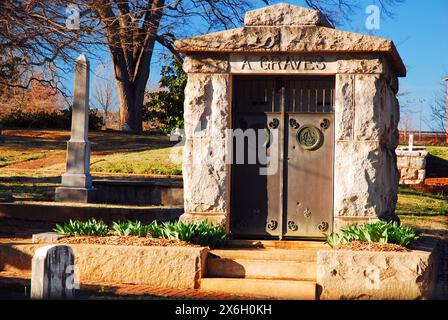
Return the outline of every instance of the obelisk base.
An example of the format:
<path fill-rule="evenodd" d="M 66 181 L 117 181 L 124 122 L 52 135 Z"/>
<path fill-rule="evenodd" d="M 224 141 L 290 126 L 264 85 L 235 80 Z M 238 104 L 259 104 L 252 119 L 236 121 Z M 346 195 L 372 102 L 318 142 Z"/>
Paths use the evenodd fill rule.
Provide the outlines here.
<path fill-rule="evenodd" d="M 89 189 L 85 188 L 63 187 L 57 187 L 55 193 L 55 202 L 66 202 L 89 203 L 95 203 L 95 193 L 96 189 L 92 188 Z"/>

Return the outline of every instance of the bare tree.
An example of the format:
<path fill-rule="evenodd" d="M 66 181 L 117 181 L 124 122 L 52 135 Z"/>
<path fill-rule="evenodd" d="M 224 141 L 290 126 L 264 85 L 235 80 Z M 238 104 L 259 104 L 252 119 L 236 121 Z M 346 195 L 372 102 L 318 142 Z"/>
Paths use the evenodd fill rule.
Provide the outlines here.
<path fill-rule="evenodd" d="M 146 1 L 140 0 L 128 1 L 106 0 L 92 0 L 87 2 L 87 7 L 101 24 L 103 34 L 106 40 L 113 62 L 118 94 L 120 101 L 120 119 L 124 130 L 141 131 L 142 127 L 142 108 L 146 86 L 150 73 L 150 63 L 153 55 L 156 42 L 168 49 L 177 59 L 182 60 L 181 56 L 173 49 L 172 43 L 177 36 L 189 34 L 192 18 L 202 18 L 209 28 L 235 26 L 242 13 L 250 7 L 249 1 L 243 0 L 229 0 L 213 1 L 205 0 L 187 1 L 173 0 L 169 1 L 159 0 Z"/>
<path fill-rule="evenodd" d="M 94 97 L 97 104 L 99 110 L 103 113 L 106 127 L 110 124 L 110 113 L 115 110 L 116 99 L 115 90 L 115 86 L 113 82 L 108 79 L 103 81 L 96 81 L 95 86 Z"/>
<path fill-rule="evenodd" d="M 408 113 L 404 113 L 400 118 L 399 127 L 401 132 L 402 130 L 406 136 L 410 131 L 414 131 L 415 130 L 415 126 L 412 114 Z"/>
<path fill-rule="evenodd" d="M 112 113 L 118 111 L 118 103 L 117 99 L 114 74 L 112 65 L 103 63 L 98 66 L 95 71 L 94 84 L 93 82 L 94 89 L 93 98 L 93 105 L 101 112 L 104 117 L 106 128 L 113 123 L 111 123 L 112 117 Z"/>
<path fill-rule="evenodd" d="M 411 131 L 415 130 L 415 123 L 414 123 L 412 107 L 414 103 L 413 101 L 408 99 L 404 100 L 404 98 L 408 96 L 412 93 L 408 91 L 401 91 L 397 94 L 397 98 L 401 99 L 400 100 L 400 116 L 399 127 L 400 131 L 404 131 L 405 136 L 407 135 L 409 131 Z"/>
<path fill-rule="evenodd" d="M 66 73 L 61 71 L 66 64 L 60 62 L 71 62 L 78 56 L 80 51 L 88 51 L 92 38 L 90 38 L 93 22 L 86 20 L 83 26 L 76 30 L 68 29 L 66 23 L 67 17 L 66 13 L 67 1 L 63 0 L 52 0 L 48 1 L 30 0 L 23 1 L 19 0 L 1 0 L 0 5 L 0 66 L 1 70 L 13 67 L 20 71 L 20 75 L 14 78 L 0 77 L 0 85 L 25 89 L 30 88 L 32 83 L 37 81 L 65 93 L 63 83 L 56 75 Z M 80 42 L 80 34 L 83 34 L 83 40 Z M 35 77 L 36 70 L 41 77 Z"/>
<path fill-rule="evenodd" d="M 183 58 L 174 51 L 172 44 L 176 37 L 194 33 L 196 25 L 204 25 L 209 31 L 213 28 L 235 26 L 237 21 L 241 21 L 242 13 L 252 6 L 251 0 L 223 0 L 219 1 L 201 0 L 52 0 L 45 1 L 33 0 L 24 1 L 18 0 L 1 0 L 0 5 L 1 16 L 0 21 L 0 43 L 4 63 L 9 64 L 14 59 L 21 56 L 20 64 L 45 69 L 47 78 L 39 81 L 45 81 L 59 87 L 62 83 L 57 83 L 57 69 L 61 67 L 60 61 L 74 61 L 75 55 L 82 51 L 96 53 L 99 48 L 107 48 L 112 59 L 118 95 L 120 103 L 120 120 L 125 130 L 142 131 L 141 112 L 146 85 L 150 74 L 150 65 L 156 42 L 160 43 L 179 59 Z M 69 28 L 66 10 L 70 6 L 78 9 L 76 17 L 80 19 L 74 28 Z M 30 77 L 21 77 L 22 82 L 8 83 L 8 85 L 27 88 L 34 79 Z M 191 23 L 192 19 L 202 19 L 202 22 Z"/>
<path fill-rule="evenodd" d="M 433 101 L 430 105 L 431 111 L 431 126 L 432 130 L 440 132 L 446 132 L 447 110 L 447 103 L 446 98 L 447 94 L 446 92 L 447 88 L 445 82 L 440 85 L 440 88 L 435 95 Z"/>
<path fill-rule="evenodd" d="M 325 14 L 327 18 L 333 25 L 337 26 L 344 22 L 350 22 L 357 10 L 361 8 L 362 4 L 366 5 L 366 1 L 356 0 L 305 0 L 305 3 L 312 9 L 320 11 Z M 397 5 L 406 1 L 404 0 L 377 0 L 375 1 L 371 1 L 367 4 L 377 4 L 384 14 L 389 17 L 394 17 L 393 8 Z"/>

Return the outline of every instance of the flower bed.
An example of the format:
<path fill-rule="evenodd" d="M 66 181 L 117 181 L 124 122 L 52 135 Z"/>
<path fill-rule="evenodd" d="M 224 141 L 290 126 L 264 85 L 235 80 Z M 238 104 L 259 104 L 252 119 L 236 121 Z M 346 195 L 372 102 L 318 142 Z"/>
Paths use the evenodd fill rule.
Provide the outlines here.
<path fill-rule="evenodd" d="M 56 233 L 47 233 L 33 235 L 34 244 L 25 243 L 0 245 L 0 271 L 31 270 L 31 260 L 36 250 L 41 246 L 47 244 L 63 244 L 71 247 L 75 257 L 75 269 L 79 275 L 81 282 L 109 283 L 107 282 L 143 284 L 159 287 L 180 288 L 190 289 L 198 287 L 205 268 L 205 264 L 209 249 L 206 247 L 214 247 L 223 245 L 226 239 L 225 228 L 205 222 L 197 222 L 186 224 L 178 222 L 144 224 L 138 221 L 115 222 L 109 225 L 100 220 L 91 219 L 87 221 L 70 221 L 55 227 Z"/>
<path fill-rule="evenodd" d="M 73 237 L 65 237 L 58 240 L 54 243 L 61 244 L 86 244 L 109 245 L 134 246 L 183 246 L 198 247 L 198 245 L 191 244 L 184 241 L 177 240 L 173 239 L 168 239 L 147 237 L 127 236 L 106 236 L 102 237 L 88 236 L 75 236 Z"/>
<path fill-rule="evenodd" d="M 419 239 L 419 237 L 414 229 L 400 225 L 394 222 L 377 221 L 379 222 L 360 224 L 352 224 L 340 229 L 339 231 L 326 234 L 326 242 L 331 248 L 344 247 L 348 248 L 351 247 L 356 248 L 362 246 L 366 247 L 368 245 L 376 251 L 388 251 L 389 248 L 393 251 L 399 251 L 400 247 L 404 249 Z M 356 241 L 356 245 L 350 244 Z M 372 244 L 376 242 L 376 246 Z"/>
<path fill-rule="evenodd" d="M 103 244 L 120 243 L 136 243 L 140 245 L 180 245 L 192 244 L 211 247 L 211 248 L 224 246 L 227 236 L 225 228 L 221 226 L 216 226 L 206 221 L 186 223 L 178 222 L 165 222 L 160 224 L 156 222 L 149 224 L 144 224 L 139 221 L 113 222 L 111 226 L 107 225 L 101 220 L 90 219 L 87 221 L 71 220 L 61 225 L 57 224 L 53 230 L 62 235 L 74 236 L 76 238 L 66 238 L 62 239 L 63 243 L 78 242 Z M 83 236 L 88 238 L 77 238 Z"/>
<path fill-rule="evenodd" d="M 327 300 L 366 299 L 424 299 L 431 298 L 437 278 L 440 251 L 439 240 L 435 238 L 418 236 L 414 229 L 397 224 L 380 221 L 375 223 L 353 224 L 327 235 L 327 242 L 334 250 L 322 250 L 317 253 L 317 282 L 320 287 L 320 299 Z"/>
<path fill-rule="evenodd" d="M 364 251 L 385 252 L 391 251 L 396 252 L 407 252 L 411 251 L 411 250 L 399 245 L 387 243 L 369 242 L 354 241 L 352 242 L 346 243 L 338 245 L 335 249 L 342 250 Z"/>

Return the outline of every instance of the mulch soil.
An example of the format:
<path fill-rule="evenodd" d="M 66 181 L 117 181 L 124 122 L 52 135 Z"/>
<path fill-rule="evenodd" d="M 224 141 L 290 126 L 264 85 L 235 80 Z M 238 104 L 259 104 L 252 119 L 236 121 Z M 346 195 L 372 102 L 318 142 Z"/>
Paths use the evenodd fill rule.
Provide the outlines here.
<path fill-rule="evenodd" d="M 358 241 L 354 241 L 348 243 L 342 244 L 336 247 L 336 249 L 341 250 L 365 251 L 370 251 L 383 252 L 387 251 L 400 252 L 409 252 L 410 250 L 402 246 L 395 244 L 385 243 L 363 242 Z"/>
<path fill-rule="evenodd" d="M 149 237 L 125 236 L 106 236 L 102 237 L 94 236 L 78 236 L 76 237 L 70 237 L 59 239 L 56 243 L 69 244 L 86 244 L 109 245 L 134 246 L 184 246 L 197 247 L 197 245 L 190 244 L 184 241 L 177 240 L 173 239 L 153 238 Z"/>

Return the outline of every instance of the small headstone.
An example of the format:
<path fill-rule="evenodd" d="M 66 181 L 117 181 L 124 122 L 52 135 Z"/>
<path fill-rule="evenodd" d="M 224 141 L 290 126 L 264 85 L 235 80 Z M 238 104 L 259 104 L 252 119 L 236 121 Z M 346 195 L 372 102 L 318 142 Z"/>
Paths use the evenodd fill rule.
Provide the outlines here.
<path fill-rule="evenodd" d="M 182 138 L 183 134 L 181 129 L 179 128 L 177 128 L 171 132 L 170 137 L 170 141 L 177 142 L 182 141 Z"/>
<path fill-rule="evenodd" d="M 69 299 L 74 297 L 75 284 L 74 256 L 71 248 L 63 245 L 49 245 L 36 250 L 35 254 L 32 260 L 31 297 L 31 299 Z"/>
<path fill-rule="evenodd" d="M 408 149 L 411 153 L 413 150 L 413 134 L 409 134 L 408 143 Z"/>

